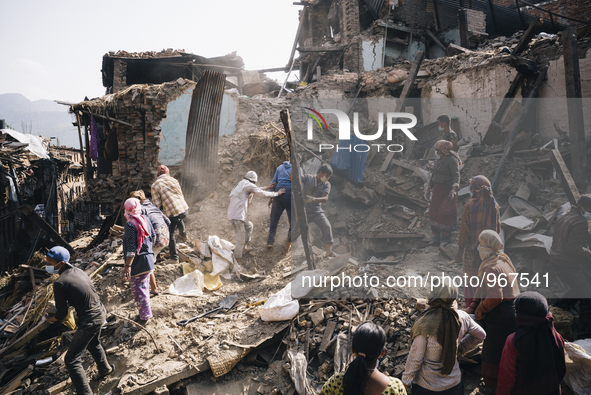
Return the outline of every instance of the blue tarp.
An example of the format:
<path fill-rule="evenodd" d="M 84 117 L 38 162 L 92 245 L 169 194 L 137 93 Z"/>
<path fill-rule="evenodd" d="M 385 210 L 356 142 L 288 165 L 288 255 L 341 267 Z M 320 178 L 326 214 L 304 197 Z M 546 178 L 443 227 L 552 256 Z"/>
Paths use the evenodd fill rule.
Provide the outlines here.
<path fill-rule="evenodd" d="M 358 144 L 364 144 L 360 147 L 362 150 L 366 148 L 366 142 L 354 135 L 350 135 L 350 140 L 339 140 L 337 152 L 334 154 L 331 165 L 335 170 L 345 174 L 351 181 L 357 184 L 362 184 L 363 182 L 367 157 L 367 152 L 355 152 L 354 147 Z"/>

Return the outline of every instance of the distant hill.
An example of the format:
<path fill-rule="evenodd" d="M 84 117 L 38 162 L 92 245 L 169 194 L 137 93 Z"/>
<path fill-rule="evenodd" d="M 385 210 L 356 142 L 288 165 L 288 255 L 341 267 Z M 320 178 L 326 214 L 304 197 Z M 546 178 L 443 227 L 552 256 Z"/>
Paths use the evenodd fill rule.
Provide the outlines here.
<path fill-rule="evenodd" d="M 71 147 L 79 148 L 79 142 L 77 129 L 72 125 L 73 117 L 70 113 L 69 115 L 67 106 L 58 104 L 50 100 L 43 100 L 31 101 L 21 94 L 15 93 L 9 93 L 7 94 L 0 94 L 0 119 L 5 119 L 7 124 L 16 130 L 22 133 L 28 133 L 28 130 L 23 130 L 22 124 L 24 123 L 27 128 L 31 127 L 31 134 L 47 137 L 58 137 L 60 145 Z M 51 142 L 56 145 L 56 140 Z"/>

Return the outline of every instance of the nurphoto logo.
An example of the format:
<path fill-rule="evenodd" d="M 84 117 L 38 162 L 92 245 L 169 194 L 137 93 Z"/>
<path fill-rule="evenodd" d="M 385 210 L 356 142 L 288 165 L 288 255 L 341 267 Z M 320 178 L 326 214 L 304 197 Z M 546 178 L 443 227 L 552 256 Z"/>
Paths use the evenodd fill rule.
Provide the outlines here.
<path fill-rule="evenodd" d="M 307 123 L 307 139 L 312 141 L 315 122 L 321 130 L 329 129 L 328 124 L 322 114 L 331 114 L 335 115 L 338 121 L 338 137 L 339 141 L 351 139 L 351 121 L 348 115 L 343 111 L 332 109 L 324 109 L 317 111 L 308 107 L 303 107 L 305 114 L 309 116 Z M 388 141 L 392 140 L 394 130 L 400 130 L 411 140 L 416 141 L 417 139 L 409 130 L 417 124 L 417 120 L 416 116 L 410 113 L 387 112 L 385 116 L 386 120 L 386 137 Z M 376 148 L 378 152 L 384 147 L 389 152 L 401 152 L 405 148 L 399 144 L 366 144 L 344 145 L 341 143 L 336 146 L 336 151 L 343 151 L 368 152 L 372 147 Z M 378 112 L 378 129 L 376 133 L 367 135 L 360 132 L 359 127 L 359 113 L 353 112 L 353 131 L 356 137 L 365 141 L 373 141 L 382 137 L 384 130 L 384 113 Z M 319 151 L 334 149 L 336 145 L 330 144 L 319 144 Z M 410 119 L 410 123 L 397 123 L 404 119 Z"/>

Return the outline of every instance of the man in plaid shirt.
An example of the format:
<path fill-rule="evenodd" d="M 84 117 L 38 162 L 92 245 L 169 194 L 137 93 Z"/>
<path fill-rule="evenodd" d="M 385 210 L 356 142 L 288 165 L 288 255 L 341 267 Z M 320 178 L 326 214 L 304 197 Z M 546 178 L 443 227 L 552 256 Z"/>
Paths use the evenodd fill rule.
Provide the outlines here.
<path fill-rule="evenodd" d="M 152 201 L 155 206 L 162 209 L 163 213 L 170 218 L 169 233 L 170 233 L 169 244 L 169 250 L 171 263 L 178 263 L 179 259 L 176 249 L 175 231 L 178 227 L 181 239 L 186 240 L 186 233 L 183 219 L 186 218 L 189 207 L 185 200 L 180 186 L 177 180 L 169 175 L 169 169 L 164 164 L 158 167 L 158 179 L 152 184 L 151 189 Z"/>

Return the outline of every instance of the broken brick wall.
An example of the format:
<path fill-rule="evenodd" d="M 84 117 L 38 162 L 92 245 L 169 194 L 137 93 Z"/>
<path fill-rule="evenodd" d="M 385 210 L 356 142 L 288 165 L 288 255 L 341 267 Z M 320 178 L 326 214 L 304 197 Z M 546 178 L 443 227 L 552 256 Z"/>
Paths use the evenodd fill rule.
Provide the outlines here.
<path fill-rule="evenodd" d="M 551 0 L 538 5 L 544 9 L 553 12 L 557 14 L 584 21 L 588 21 L 591 20 L 591 0 L 579 0 L 575 1 L 571 0 Z M 536 16 L 549 20 L 550 18 L 549 14 L 540 10 L 525 6 L 524 4 L 520 3 L 520 12 Z M 494 3 L 498 5 L 511 8 L 515 8 L 515 0 L 493 0 Z M 580 26 L 581 24 L 561 18 L 556 17 L 555 22 L 560 24 Z"/>
<path fill-rule="evenodd" d="M 343 58 L 343 68 L 352 72 L 358 72 L 362 71 L 362 57 L 360 32 L 359 13 L 359 2 L 356 0 L 340 0 L 338 12 L 341 31 L 341 39 L 343 44 L 347 45 Z"/>
<path fill-rule="evenodd" d="M 125 60 L 121 59 L 114 59 L 113 86 L 113 93 L 119 92 L 127 86 L 127 64 Z"/>
<path fill-rule="evenodd" d="M 113 172 L 111 177 L 106 180 L 92 180 L 90 191 L 93 200 L 104 201 L 113 200 L 125 192 L 128 184 L 131 191 L 140 188 L 149 191 L 151 183 L 155 180 L 159 164 L 158 155 L 160 150 L 159 143 L 164 138 L 160 127 L 161 122 L 166 116 L 168 104 L 194 87 L 195 83 L 187 80 L 179 80 L 158 85 L 132 85 L 115 94 L 107 95 L 101 98 L 76 104 L 72 108 L 100 114 L 106 114 L 115 119 L 131 124 L 132 126 L 114 122 L 112 128 L 116 129 L 119 153 L 119 160 L 113 162 Z"/>
<path fill-rule="evenodd" d="M 412 1 L 405 1 L 393 10 L 391 15 L 395 21 L 403 22 L 410 27 L 418 29 L 434 28 L 435 22 L 433 14 L 426 12 L 428 0 L 414 0 Z"/>

